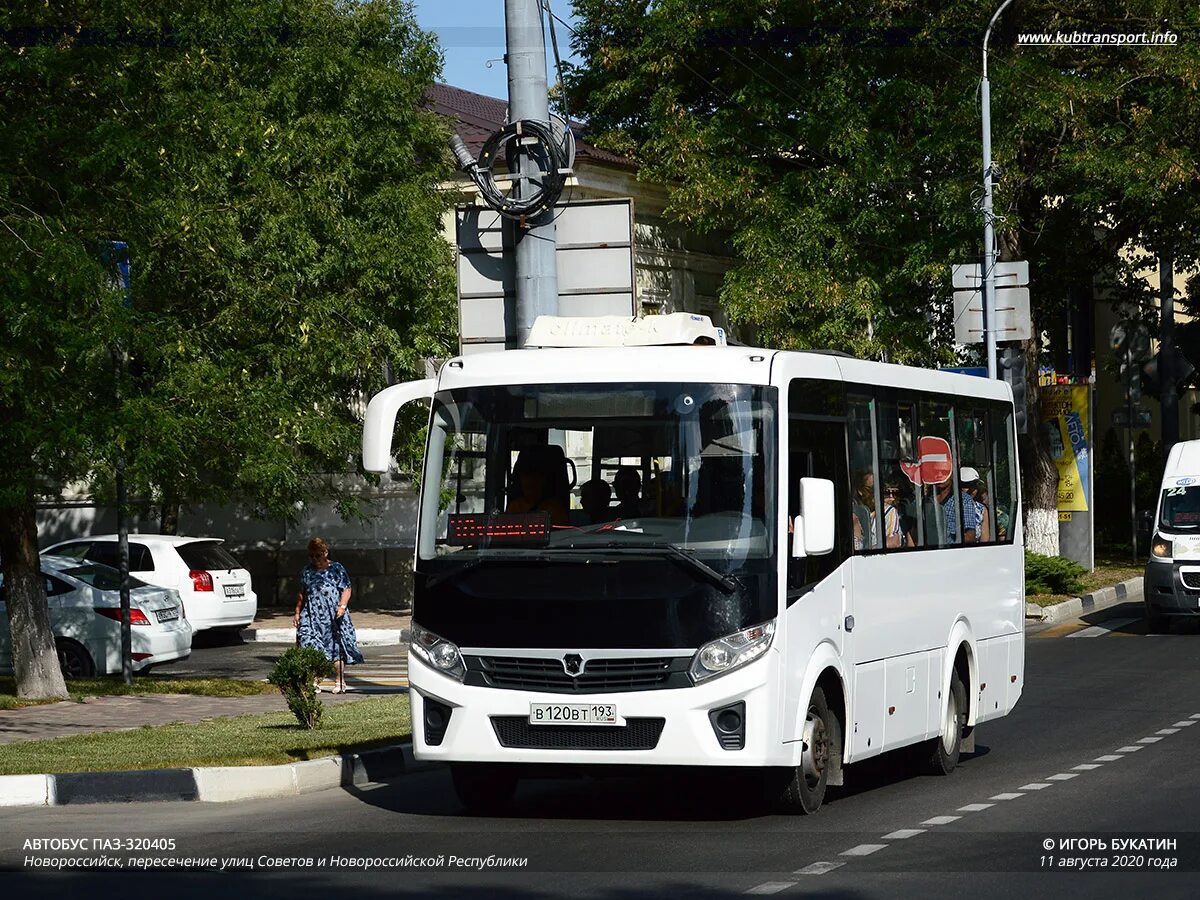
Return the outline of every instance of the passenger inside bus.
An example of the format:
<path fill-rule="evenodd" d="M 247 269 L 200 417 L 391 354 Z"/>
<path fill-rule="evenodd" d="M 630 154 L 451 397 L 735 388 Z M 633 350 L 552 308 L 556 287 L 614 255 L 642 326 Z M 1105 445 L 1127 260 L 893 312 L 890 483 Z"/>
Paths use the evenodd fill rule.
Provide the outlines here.
<path fill-rule="evenodd" d="M 569 524 L 569 487 L 570 483 L 566 461 L 562 448 L 555 444 L 523 449 L 514 465 L 510 485 L 510 499 L 507 506 L 507 512 L 550 512 L 552 525 L 564 526 Z"/>
<path fill-rule="evenodd" d="M 617 517 L 624 519 L 637 518 L 641 513 L 641 502 L 640 498 L 641 480 L 637 470 L 631 466 L 621 466 L 616 473 L 613 486 L 619 503 L 616 512 Z"/>
<path fill-rule="evenodd" d="M 874 474 L 869 471 L 860 471 L 854 475 L 854 492 L 852 498 L 852 522 L 854 546 L 856 550 L 876 547 L 876 517 L 874 493 Z"/>
<path fill-rule="evenodd" d="M 584 483 L 580 488 L 580 498 L 582 509 L 579 524 L 596 524 L 611 521 L 613 517 L 613 512 L 610 507 L 611 495 L 611 489 L 607 482 L 600 478 L 595 478 Z"/>
<path fill-rule="evenodd" d="M 894 548 L 915 546 L 912 517 L 905 514 L 906 499 L 899 478 L 887 478 L 883 490 L 883 534 L 886 548 Z"/>

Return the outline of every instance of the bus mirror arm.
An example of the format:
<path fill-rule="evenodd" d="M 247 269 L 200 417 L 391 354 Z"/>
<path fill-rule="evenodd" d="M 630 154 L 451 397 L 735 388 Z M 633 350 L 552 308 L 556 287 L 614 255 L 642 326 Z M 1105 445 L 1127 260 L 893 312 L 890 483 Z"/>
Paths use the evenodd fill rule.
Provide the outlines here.
<path fill-rule="evenodd" d="M 800 506 L 802 513 L 795 518 L 792 554 L 795 558 L 826 555 L 833 551 L 835 540 L 835 494 L 833 481 L 827 479 L 811 478 L 802 478 L 800 484 Z"/>
<path fill-rule="evenodd" d="M 364 423 L 362 444 L 363 468 L 368 472 L 384 474 L 390 470 L 392 440 L 399 408 L 410 402 L 431 399 L 436 389 L 436 378 L 426 379 L 393 385 L 377 393 L 370 401 L 367 408 Z"/>

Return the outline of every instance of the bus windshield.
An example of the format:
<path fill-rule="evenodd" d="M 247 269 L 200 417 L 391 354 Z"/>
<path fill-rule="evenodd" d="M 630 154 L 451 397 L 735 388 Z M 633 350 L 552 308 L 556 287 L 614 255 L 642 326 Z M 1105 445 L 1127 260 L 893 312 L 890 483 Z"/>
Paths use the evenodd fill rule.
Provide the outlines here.
<path fill-rule="evenodd" d="M 1193 531 L 1200 530 L 1200 485 L 1194 486 L 1174 486 L 1164 489 L 1161 503 L 1160 528 L 1172 531 Z"/>
<path fill-rule="evenodd" d="M 774 389 L 746 385 L 661 383 L 489 386 L 442 392 L 435 398 L 426 473 L 427 485 L 440 484 L 436 496 L 427 491 L 421 518 L 420 557 L 429 559 L 529 552 L 610 551 L 685 553 L 724 573 L 745 559 L 770 557 L 773 501 L 773 410 L 765 395 Z"/>

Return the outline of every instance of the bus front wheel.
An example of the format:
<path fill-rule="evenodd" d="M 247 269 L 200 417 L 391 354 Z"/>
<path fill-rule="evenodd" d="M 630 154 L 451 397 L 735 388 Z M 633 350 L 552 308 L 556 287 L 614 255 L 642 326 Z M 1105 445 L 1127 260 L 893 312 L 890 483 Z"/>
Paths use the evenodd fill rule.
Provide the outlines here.
<path fill-rule="evenodd" d="M 965 732 L 969 709 L 966 690 L 956 669 L 952 674 L 947 701 L 943 711 L 941 732 L 939 736 L 922 745 L 923 768 L 932 775 L 948 775 L 955 769 L 959 761 L 962 738 Z"/>
<path fill-rule="evenodd" d="M 511 801 L 515 792 L 518 778 L 514 768 L 506 765 L 495 765 L 459 763 L 451 765 L 451 776 L 457 797 L 467 811 L 473 813 L 493 813 L 502 811 Z"/>
<path fill-rule="evenodd" d="M 780 797 L 781 804 L 788 810 L 805 814 L 814 814 L 823 804 L 834 754 L 841 752 L 839 736 L 840 730 L 837 720 L 829 710 L 822 687 L 814 688 L 804 722 L 802 740 L 801 763 L 790 772 L 790 778 Z"/>

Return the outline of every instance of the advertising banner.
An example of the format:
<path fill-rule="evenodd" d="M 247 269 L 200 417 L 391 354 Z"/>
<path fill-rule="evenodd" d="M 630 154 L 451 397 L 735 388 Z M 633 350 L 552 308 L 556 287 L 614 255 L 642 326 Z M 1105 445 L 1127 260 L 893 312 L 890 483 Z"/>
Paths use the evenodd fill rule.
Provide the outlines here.
<path fill-rule="evenodd" d="M 1090 409 L 1091 389 L 1090 385 L 1046 385 L 1041 388 L 1041 416 L 1042 426 L 1059 473 L 1057 503 L 1060 525 L 1060 555 L 1074 560 L 1090 569 L 1093 565 L 1092 482 L 1091 462 L 1092 432 Z"/>

